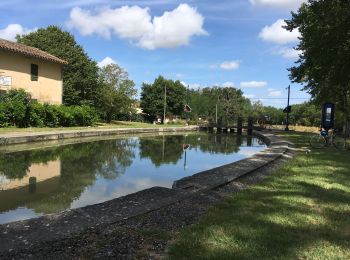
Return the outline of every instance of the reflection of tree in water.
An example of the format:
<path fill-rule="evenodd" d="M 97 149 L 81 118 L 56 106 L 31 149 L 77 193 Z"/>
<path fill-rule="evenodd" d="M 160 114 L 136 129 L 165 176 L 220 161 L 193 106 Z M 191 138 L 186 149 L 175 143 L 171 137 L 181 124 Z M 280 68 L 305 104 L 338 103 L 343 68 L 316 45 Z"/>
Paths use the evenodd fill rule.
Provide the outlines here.
<path fill-rule="evenodd" d="M 191 135 L 187 136 L 187 140 L 190 145 L 194 148 L 199 148 L 203 152 L 207 152 L 215 154 L 221 153 L 222 154 L 226 154 L 237 153 L 242 142 L 242 138 L 235 135 L 229 134 L 205 134 L 201 135 Z"/>
<path fill-rule="evenodd" d="M 131 165 L 134 157 L 134 148 L 136 145 L 136 141 L 132 139 L 127 139 L 123 140 L 110 140 L 95 142 L 75 144 L 42 150 L 19 152 L 5 157 L 9 160 L 0 160 L 6 164 L 1 164 L 0 171 L 4 173 L 8 179 L 12 179 L 25 176 L 31 164 L 36 163 L 43 163 L 55 160 L 60 159 L 61 163 L 61 176 L 59 184 L 54 193 L 39 200 L 30 202 L 27 206 L 34 209 L 37 212 L 49 213 L 61 211 L 67 209 L 74 200 L 79 198 L 84 189 L 95 182 L 97 174 L 108 179 L 113 179 L 124 173 L 126 168 Z M 12 170 L 15 166 L 19 159 L 24 160 L 14 175 Z"/>
<path fill-rule="evenodd" d="M 192 149 L 199 149 L 203 152 L 227 154 L 238 152 L 241 144 L 242 146 L 242 137 L 236 138 L 238 136 L 225 134 L 208 134 L 205 133 L 201 134 L 190 134 L 186 136 L 163 136 L 140 138 L 140 158 L 149 158 L 156 167 L 158 167 L 163 164 L 167 164 L 171 163 L 176 164 L 181 158 L 183 151 L 181 146 L 185 143 L 190 145 Z"/>
<path fill-rule="evenodd" d="M 184 143 L 185 137 L 183 136 L 157 136 L 155 137 L 148 137 L 140 138 L 140 158 L 149 158 L 156 167 L 158 167 L 163 164 L 169 164 L 171 163 L 176 164 L 181 157 L 182 153 L 182 144 Z"/>
<path fill-rule="evenodd" d="M 16 179 L 20 179 L 26 176 L 28 172 L 31 165 L 37 163 L 46 163 L 50 161 L 57 160 L 60 156 L 62 154 L 66 153 L 67 147 L 63 146 L 61 147 L 53 148 L 41 150 L 33 150 L 3 154 L 0 155 L 0 174 L 4 175 L 7 178 L 11 180 Z"/>

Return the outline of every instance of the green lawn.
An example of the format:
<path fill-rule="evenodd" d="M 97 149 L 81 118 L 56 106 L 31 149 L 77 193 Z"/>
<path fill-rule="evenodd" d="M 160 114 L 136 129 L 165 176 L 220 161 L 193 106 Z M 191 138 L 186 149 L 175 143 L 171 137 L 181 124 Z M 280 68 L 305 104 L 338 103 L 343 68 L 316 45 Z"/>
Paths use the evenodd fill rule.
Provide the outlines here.
<path fill-rule="evenodd" d="M 169 248 L 169 258 L 174 259 L 350 259 L 350 152 L 338 151 L 333 148 L 329 148 L 322 150 L 313 150 L 309 153 L 303 151 L 262 182 L 225 200 L 214 207 L 203 217 L 198 224 L 181 232 L 173 245 Z M 283 134 L 298 147 L 308 147 L 308 138 L 305 134 L 295 133 Z"/>
<path fill-rule="evenodd" d="M 158 124 L 154 125 L 154 124 L 136 122 L 122 121 L 116 121 L 116 122 L 109 124 L 101 123 L 96 126 L 90 127 L 63 127 L 51 128 L 47 127 L 39 128 L 35 127 L 25 128 L 10 127 L 4 128 L 0 128 L 0 134 L 4 133 L 25 132 L 31 132 L 29 133 L 38 132 L 52 131 L 73 130 L 79 130 L 100 129 L 122 128 L 154 128 L 175 127 L 180 127 L 185 125 L 181 125 L 167 124 L 166 125 Z"/>

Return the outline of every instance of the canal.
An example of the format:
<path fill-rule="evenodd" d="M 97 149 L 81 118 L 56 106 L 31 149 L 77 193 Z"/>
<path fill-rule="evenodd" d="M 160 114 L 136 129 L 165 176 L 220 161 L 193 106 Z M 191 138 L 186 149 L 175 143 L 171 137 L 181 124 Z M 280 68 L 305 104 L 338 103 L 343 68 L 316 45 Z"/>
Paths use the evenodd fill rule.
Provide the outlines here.
<path fill-rule="evenodd" d="M 199 172 L 246 158 L 264 149 L 266 145 L 257 138 L 250 136 L 239 136 L 232 134 L 210 134 L 202 132 L 193 132 L 193 133 L 119 137 L 96 140 L 37 149 L 26 149 L 14 152 L 4 151 L 0 152 L 0 224 L 36 217 L 46 214 L 55 213 L 69 209 L 81 207 L 106 201 L 155 186 L 171 188 L 174 181 Z"/>

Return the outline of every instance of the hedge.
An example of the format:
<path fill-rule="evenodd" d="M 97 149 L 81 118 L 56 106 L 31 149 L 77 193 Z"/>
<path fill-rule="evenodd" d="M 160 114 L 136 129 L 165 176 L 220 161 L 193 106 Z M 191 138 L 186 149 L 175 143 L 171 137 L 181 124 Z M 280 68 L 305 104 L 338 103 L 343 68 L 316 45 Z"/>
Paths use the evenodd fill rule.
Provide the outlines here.
<path fill-rule="evenodd" d="M 77 126 L 92 126 L 97 122 L 98 118 L 97 114 L 94 108 L 85 105 L 81 106 L 74 106 L 56 105 L 42 104 L 30 98 L 30 95 L 23 90 L 11 90 L 5 93 L 0 93 L 0 127 L 16 126 L 19 127 L 57 127 L 64 126 L 62 127 Z"/>

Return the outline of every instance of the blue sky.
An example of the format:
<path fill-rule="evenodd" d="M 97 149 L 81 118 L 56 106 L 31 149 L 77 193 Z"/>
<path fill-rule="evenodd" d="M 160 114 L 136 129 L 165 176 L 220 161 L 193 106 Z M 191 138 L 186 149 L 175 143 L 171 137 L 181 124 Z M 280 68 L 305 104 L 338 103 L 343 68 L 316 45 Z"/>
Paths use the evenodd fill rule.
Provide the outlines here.
<path fill-rule="evenodd" d="M 0 38 L 13 39 L 16 33 L 26 33 L 41 27 L 57 25 L 72 33 L 79 44 L 83 46 L 89 56 L 98 62 L 116 62 L 129 72 L 130 78 L 134 80 L 139 90 L 142 82 L 152 82 L 159 75 L 174 79 L 178 79 L 193 88 L 216 85 L 221 86 L 234 86 L 242 89 L 246 96 L 255 101 L 260 98 L 264 104 L 282 107 L 286 105 L 286 88 L 290 83 L 287 70 L 297 58 L 297 52 L 291 48 L 297 44 L 298 31 L 288 32 L 282 29 L 283 19 L 290 18 L 290 10 L 296 10 L 303 0 L 224 0 L 220 1 L 200 0 L 179 1 L 175 0 L 132 0 L 127 1 L 117 0 L 61 0 L 57 1 L 4 0 L 0 1 Z M 304 92 L 300 91 L 301 85 L 292 84 L 292 104 L 303 102 L 309 96 Z"/>

